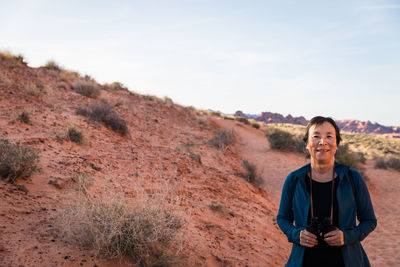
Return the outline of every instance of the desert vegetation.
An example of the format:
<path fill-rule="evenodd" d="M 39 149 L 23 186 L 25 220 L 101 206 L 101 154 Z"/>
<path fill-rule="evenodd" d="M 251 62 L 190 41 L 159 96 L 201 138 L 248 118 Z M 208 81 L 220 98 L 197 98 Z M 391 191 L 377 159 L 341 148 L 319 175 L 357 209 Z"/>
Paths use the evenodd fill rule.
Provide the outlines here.
<path fill-rule="evenodd" d="M 378 158 L 376 159 L 375 168 L 386 169 L 391 168 L 395 170 L 400 171 L 400 159 L 392 157 L 391 157 L 387 159 L 383 158 Z"/>
<path fill-rule="evenodd" d="M 89 80 L 78 80 L 72 85 L 72 89 L 76 92 L 87 97 L 92 98 L 96 98 L 100 96 L 101 92 L 99 85 L 93 81 Z"/>
<path fill-rule="evenodd" d="M 121 90 L 128 91 L 128 88 L 121 83 L 119 82 L 113 82 L 111 83 L 106 83 L 103 85 L 103 89 L 109 91 L 117 91 Z"/>
<path fill-rule="evenodd" d="M 82 132 L 74 127 L 69 127 L 67 131 L 67 132 L 66 136 L 68 141 L 74 142 L 78 144 L 82 144 L 83 142 L 83 136 Z"/>
<path fill-rule="evenodd" d="M 46 92 L 43 85 L 39 83 L 26 83 L 21 89 L 28 94 L 35 97 L 39 97 L 46 93 Z"/>
<path fill-rule="evenodd" d="M 112 259 L 128 260 L 141 266 L 176 266 L 182 263 L 182 257 L 177 254 L 177 250 L 174 246 L 178 241 L 178 234 L 183 223 L 165 204 L 165 199 L 160 195 L 149 197 L 143 194 L 140 201 L 133 200 L 129 203 L 123 195 L 114 192 L 95 198 L 91 197 L 87 190 L 88 183 L 87 176 L 79 174 L 76 179 L 80 194 L 78 201 L 71 205 L 71 208 L 63 213 L 63 221 L 62 228 L 68 241 L 77 243 L 95 250 L 97 255 L 105 258 Z"/>
<path fill-rule="evenodd" d="M 30 113 L 26 111 L 23 111 L 19 114 L 17 119 L 22 122 L 26 124 L 29 124 L 31 121 L 31 117 Z"/>
<path fill-rule="evenodd" d="M 222 150 L 226 150 L 229 146 L 234 144 L 235 142 L 235 134 L 233 131 L 219 130 L 217 131 L 216 131 L 212 139 L 209 140 L 209 144 L 213 146 Z"/>
<path fill-rule="evenodd" d="M 247 181 L 254 184 L 256 181 L 260 180 L 257 175 L 256 165 L 252 163 L 245 159 L 245 160 L 242 161 L 243 166 L 245 170 L 244 177 Z"/>
<path fill-rule="evenodd" d="M 56 61 L 50 60 L 46 62 L 45 65 L 41 66 L 46 69 L 59 71 L 63 69 L 55 62 Z"/>
<path fill-rule="evenodd" d="M 38 151 L 30 147 L 26 147 L 22 146 L 19 142 L 13 143 L 6 139 L 0 139 L 0 175 L 2 179 L 7 181 L 11 183 L 15 183 L 18 178 L 24 179 L 28 179 L 32 174 L 34 172 L 39 170 L 38 164 L 39 162 L 39 156 Z"/>
<path fill-rule="evenodd" d="M 269 142 L 272 149 L 280 150 L 285 151 L 296 151 L 296 142 L 294 137 L 289 132 L 277 129 L 276 129 L 272 131 L 266 132 L 266 136 Z"/>
<path fill-rule="evenodd" d="M 128 128 L 125 121 L 120 117 L 114 109 L 112 105 L 105 101 L 100 101 L 87 108 L 79 108 L 76 114 L 88 117 L 90 120 L 98 122 L 103 122 L 106 127 L 110 129 L 123 135 L 128 134 Z"/>

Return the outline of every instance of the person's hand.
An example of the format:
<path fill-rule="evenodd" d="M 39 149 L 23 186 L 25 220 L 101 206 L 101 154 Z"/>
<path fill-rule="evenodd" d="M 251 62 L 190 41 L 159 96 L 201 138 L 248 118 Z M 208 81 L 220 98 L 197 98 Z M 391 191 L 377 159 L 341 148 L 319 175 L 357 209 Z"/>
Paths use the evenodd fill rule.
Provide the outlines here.
<path fill-rule="evenodd" d="M 301 245 L 305 247 L 309 247 L 309 248 L 313 247 L 318 244 L 318 241 L 316 235 L 313 234 L 304 229 L 300 233 L 300 245 Z"/>
<path fill-rule="evenodd" d="M 325 234 L 324 236 L 324 240 L 328 245 L 333 246 L 340 246 L 344 245 L 344 236 L 342 231 L 338 229 L 334 230 Z"/>

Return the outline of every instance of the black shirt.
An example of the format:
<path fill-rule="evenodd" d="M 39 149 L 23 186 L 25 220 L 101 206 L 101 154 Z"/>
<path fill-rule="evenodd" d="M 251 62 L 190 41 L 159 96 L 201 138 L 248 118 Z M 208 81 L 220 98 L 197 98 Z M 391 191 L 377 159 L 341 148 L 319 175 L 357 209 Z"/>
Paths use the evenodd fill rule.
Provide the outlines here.
<path fill-rule="evenodd" d="M 328 267 L 339 267 L 344 266 L 342 255 L 340 247 L 330 246 L 324 241 L 320 241 L 317 245 L 311 248 L 306 248 L 304 256 L 303 265 L 305 267 L 321 266 Z M 326 217 L 330 217 L 331 213 L 331 204 L 332 182 L 318 182 L 313 180 L 312 182 L 314 217 L 317 217 L 321 219 Z M 333 213 L 333 225 L 338 226 L 338 205 L 336 196 L 338 179 L 336 177 L 334 182 Z M 307 190 L 309 190 L 310 185 L 309 183 L 310 179 L 307 174 L 306 179 Z M 311 218 L 311 208 L 310 206 L 309 214 L 308 218 Z"/>

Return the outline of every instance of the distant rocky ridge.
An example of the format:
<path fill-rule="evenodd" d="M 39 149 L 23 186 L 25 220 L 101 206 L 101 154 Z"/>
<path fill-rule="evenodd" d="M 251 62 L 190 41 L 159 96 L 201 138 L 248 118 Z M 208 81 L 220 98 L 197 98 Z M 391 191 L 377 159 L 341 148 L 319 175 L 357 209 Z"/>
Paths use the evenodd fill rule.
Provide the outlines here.
<path fill-rule="evenodd" d="M 400 126 L 384 126 L 379 124 L 375 122 L 368 121 L 364 122 L 356 120 L 337 120 L 336 122 L 341 130 L 347 132 L 358 133 L 371 134 L 369 133 L 378 134 L 400 134 Z M 261 121 L 265 123 L 286 123 L 303 125 L 307 125 L 308 121 L 302 116 L 298 117 L 294 117 L 289 114 L 286 117 L 278 113 L 267 112 L 263 112 L 258 115 L 246 114 L 241 111 L 236 111 L 234 115 L 240 117 L 252 118 L 257 121 Z"/>

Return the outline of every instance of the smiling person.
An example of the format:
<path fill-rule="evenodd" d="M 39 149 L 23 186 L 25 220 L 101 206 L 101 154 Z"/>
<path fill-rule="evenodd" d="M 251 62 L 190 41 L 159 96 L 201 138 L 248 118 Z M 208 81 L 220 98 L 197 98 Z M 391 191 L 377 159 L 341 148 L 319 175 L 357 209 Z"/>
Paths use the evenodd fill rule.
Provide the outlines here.
<path fill-rule="evenodd" d="M 344 266 L 349 267 L 370 266 L 369 260 L 360 242 L 371 232 L 375 229 L 377 222 L 368 190 L 364 179 L 359 172 L 335 161 L 335 154 L 341 139 L 339 129 L 333 119 L 320 116 L 311 119 L 307 126 L 304 141 L 311 158 L 311 162 L 290 173 L 286 179 L 284 184 L 277 218 L 277 222 L 280 228 L 287 237 L 289 242 L 293 243 L 291 253 L 286 266 L 301 266 L 305 267 L 314 266 Z M 355 219 L 359 220 L 358 226 Z"/>

